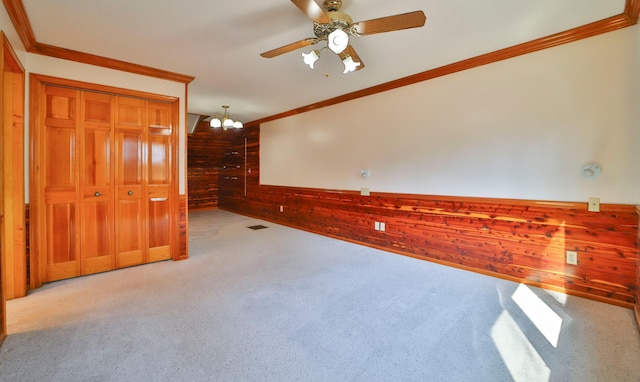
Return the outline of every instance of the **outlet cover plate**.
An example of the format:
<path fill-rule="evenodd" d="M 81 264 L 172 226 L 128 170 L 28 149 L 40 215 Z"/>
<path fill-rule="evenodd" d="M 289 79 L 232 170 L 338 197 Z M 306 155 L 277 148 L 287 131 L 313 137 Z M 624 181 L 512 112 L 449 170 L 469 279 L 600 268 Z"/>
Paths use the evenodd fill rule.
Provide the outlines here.
<path fill-rule="evenodd" d="M 566 251 L 566 263 L 572 265 L 577 265 L 578 263 L 578 253 L 575 251 Z"/>

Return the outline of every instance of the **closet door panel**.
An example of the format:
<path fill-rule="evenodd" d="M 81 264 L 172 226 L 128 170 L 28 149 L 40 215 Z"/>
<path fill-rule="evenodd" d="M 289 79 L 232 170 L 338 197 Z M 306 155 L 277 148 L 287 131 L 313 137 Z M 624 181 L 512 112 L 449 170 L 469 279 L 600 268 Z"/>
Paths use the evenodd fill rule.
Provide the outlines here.
<path fill-rule="evenodd" d="M 99 197 L 92 195 L 87 195 L 83 206 L 81 238 L 82 236 L 82 273 L 83 275 L 107 271 L 115 268 L 115 261 L 113 253 L 113 220 L 112 201 L 110 197 L 102 195 Z"/>
<path fill-rule="evenodd" d="M 44 90 L 44 125 L 41 134 L 40 154 L 43 158 L 39 176 L 43 189 L 42 201 L 44 214 L 41 226 L 44 230 L 44 281 L 52 281 L 80 275 L 79 205 L 78 192 L 79 183 L 78 156 L 78 141 L 77 132 L 79 108 L 79 92 L 75 90 L 46 86 Z"/>
<path fill-rule="evenodd" d="M 171 243 L 171 207 L 169 195 L 169 188 L 165 186 L 159 186 L 149 186 L 148 198 L 149 220 L 149 262 L 164 260 L 169 259 L 171 255 L 170 247 Z"/>
<path fill-rule="evenodd" d="M 116 249 L 117 253 L 116 266 L 119 268 L 142 264 L 145 262 L 145 246 L 142 213 L 144 207 L 143 203 L 141 187 L 119 187 L 117 199 L 117 227 L 116 238 L 117 236 Z"/>
<path fill-rule="evenodd" d="M 115 265 L 114 242 L 114 210 L 112 157 L 113 127 L 113 97 L 107 94 L 87 92 L 83 92 L 81 108 L 81 165 L 82 211 L 81 238 L 82 274 L 90 274 L 114 269 Z"/>
<path fill-rule="evenodd" d="M 148 125 L 148 135 L 149 157 L 148 161 L 149 171 L 149 179 L 148 181 L 150 185 L 168 185 L 171 181 L 172 141 L 171 109 L 170 105 L 161 103 L 149 102 Z"/>
<path fill-rule="evenodd" d="M 144 120 L 146 107 L 144 100 L 120 97 L 117 102 L 116 149 L 116 211 L 117 217 L 116 222 L 117 232 L 116 251 L 117 255 L 116 264 L 118 268 L 142 264 L 146 262 L 147 253 L 146 228 L 147 212 L 144 204 L 145 184 L 144 163 L 145 165 L 144 144 Z"/>
<path fill-rule="evenodd" d="M 46 260 L 45 281 L 53 281 L 76 276 L 80 274 L 80 262 L 78 253 L 79 247 L 77 231 L 77 219 L 76 204 L 63 201 L 59 202 L 51 201 L 46 204 L 46 220 L 45 224 L 46 236 L 45 250 L 46 254 Z"/>
<path fill-rule="evenodd" d="M 48 148 L 47 153 L 47 159 L 45 163 L 45 189 L 48 192 L 65 191 L 75 191 L 77 184 L 77 169 L 75 161 L 76 151 L 76 130 L 58 126 L 52 124 L 45 127 L 45 146 Z"/>
<path fill-rule="evenodd" d="M 149 262 L 171 259 L 171 252 L 172 222 L 171 218 L 172 204 L 171 183 L 172 141 L 171 107 L 167 104 L 154 102 L 149 102 L 148 125 L 148 196 L 147 200 L 148 218 Z"/>

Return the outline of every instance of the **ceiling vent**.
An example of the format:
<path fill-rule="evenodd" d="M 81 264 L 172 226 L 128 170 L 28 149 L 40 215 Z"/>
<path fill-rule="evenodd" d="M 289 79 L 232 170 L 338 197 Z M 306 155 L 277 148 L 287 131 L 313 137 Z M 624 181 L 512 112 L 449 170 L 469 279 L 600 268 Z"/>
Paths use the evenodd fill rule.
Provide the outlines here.
<path fill-rule="evenodd" d="M 188 134 L 192 134 L 194 133 L 197 126 L 206 116 L 201 115 L 197 114 L 188 113 L 187 128 Z"/>

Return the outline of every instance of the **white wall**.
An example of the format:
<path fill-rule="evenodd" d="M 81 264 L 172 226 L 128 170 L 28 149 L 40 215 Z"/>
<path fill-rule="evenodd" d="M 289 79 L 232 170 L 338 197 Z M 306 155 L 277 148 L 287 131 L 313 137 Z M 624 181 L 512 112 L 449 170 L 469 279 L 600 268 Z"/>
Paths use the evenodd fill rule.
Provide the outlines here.
<path fill-rule="evenodd" d="M 261 184 L 356 190 L 366 186 L 373 191 L 424 194 L 571 201 L 586 201 L 589 196 L 600 197 L 603 203 L 636 203 L 640 201 L 640 144 L 637 109 L 638 81 L 633 81 L 638 71 L 638 26 L 588 39 L 317 110 L 263 124 L 261 130 Z M 581 177 L 580 169 L 589 162 L 598 162 L 603 170 L 602 176 L 594 179 Z M 360 169 L 370 169 L 370 178 L 362 178 Z"/>
<path fill-rule="evenodd" d="M 157 94 L 176 97 L 180 98 L 179 135 L 179 193 L 183 195 L 186 191 L 186 133 L 185 122 L 186 116 L 185 93 L 185 85 L 181 83 L 153 78 L 70 61 L 57 59 L 40 55 L 27 53 L 16 32 L 3 5 L 0 9 L 0 27 L 6 35 L 17 54 L 26 72 L 26 111 L 27 115 L 25 121 L 25 190 L 27 203 L 29 199 L 28 191 L 29 165 L 28 141 L 29 143 L 28 86 L 29 74 L 33 73 L 75 80 Z"/>

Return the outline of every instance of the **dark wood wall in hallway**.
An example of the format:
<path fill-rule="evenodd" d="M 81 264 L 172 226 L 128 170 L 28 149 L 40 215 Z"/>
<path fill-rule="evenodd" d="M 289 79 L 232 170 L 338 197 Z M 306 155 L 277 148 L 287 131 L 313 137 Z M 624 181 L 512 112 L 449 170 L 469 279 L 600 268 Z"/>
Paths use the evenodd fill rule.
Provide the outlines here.
<path fill-rule="evenodd" d="M 222 160 L 225 152 L 236 151 L 242 153 L 247 140 L 246 171 L 246 187 L 227 187 L 222 180 L 217 204 L 220 208 L 305 230 L 394 252 L 482 273 L 540 286 L 632 308 L 636 292 L 636 264 L 638 219 L 634 205 L 602 204 L 600 213 L 587 212 L 587 203 L 554 202 L 380 193 L 372 192 L 368 198 L 354 191 L 313 189 L 259 185 L 259 127 L 246 127 L 240 136 L 224 135 L 227 143 L 217 143 L 218 154 L 211 153 L 209 161 Z M 192 191 L 200 199 L 207 191 L 196 186 L 207 182 L 194 182 L 189 178 L 189 206 L 198 207 L 197 201 L 192 204 Z M 578 265 L 566 265 L 564 256 L 567 250 L 578 251 Z M 385 222 L 386 232 L 374 230 L 374 222 Z M 203 135 L 190 136 L 189 145 Z M 199 144 L 200 149 L 213 150 L 211 146 Z M 198 149 L 189 146 L 189 154 Z"/>
<path fill-rule="evenodd" d="M 218 208 L 219 177 L 225 153 L 232 147 L 234 140 L 242 135 L 242 130 L 230 130 L 214 129 L 210 128 L 208 122 L 200 122 L 193 134 L 188 134 L 187 138 L 188 184 L 188 208 Z"/>

